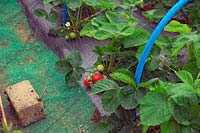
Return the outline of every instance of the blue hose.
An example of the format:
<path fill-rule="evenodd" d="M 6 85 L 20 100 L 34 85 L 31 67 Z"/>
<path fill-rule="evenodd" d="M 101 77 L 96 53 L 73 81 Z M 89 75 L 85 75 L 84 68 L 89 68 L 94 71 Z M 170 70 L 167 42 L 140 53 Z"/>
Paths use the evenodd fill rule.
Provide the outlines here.
<path fill-rule="evenodd" d="M 64 26 L 67 22 L 67 4 L 65 2 L 63 6 L 62 17 L 62 23 Z"/>
<path fill-rule="evenodd" d="M 150 52 L 152 47 L 153 47 L 155 41 L 158 37 L 164 28 L 176 13 L 186 4 L 191 0 L 179 0 L 169 11 L 160 22 L 153 32 L 145 47 L 145 48 L 141 56 L 138 64 L 136 69 L 135 78 L 137 84 L 140 84 L 140 82 L 142 74 L 146 60 Z"/>

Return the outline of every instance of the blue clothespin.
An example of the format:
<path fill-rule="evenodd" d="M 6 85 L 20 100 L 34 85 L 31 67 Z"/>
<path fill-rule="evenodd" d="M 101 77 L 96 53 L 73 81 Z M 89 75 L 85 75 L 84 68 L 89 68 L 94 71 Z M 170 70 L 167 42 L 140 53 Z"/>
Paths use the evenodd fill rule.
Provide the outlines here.
<path fill-rule="evenodd" d="M 68 4 L 64 3 L 62 13 L 62 23 L 64 26 L 67 22 L 67 5 Z"/>

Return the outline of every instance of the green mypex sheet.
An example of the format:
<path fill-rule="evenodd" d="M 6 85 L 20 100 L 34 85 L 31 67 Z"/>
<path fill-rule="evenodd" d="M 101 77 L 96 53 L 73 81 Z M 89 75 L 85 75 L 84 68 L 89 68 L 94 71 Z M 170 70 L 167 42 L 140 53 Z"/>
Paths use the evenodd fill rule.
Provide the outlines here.
<path fill-rule="evenodd" d="M 33 34 L 26 18 L 22 11 L 20 6 L 16 0 L 0 0 L 0 93 L 8 86 L 24 80 L 29 80 L 39 95 L 43 97 L 43 102 L 45 106 L 46 115 L 46 119 L 42 120 L 31 125 L 25 128 L 21 128 L 24 132 L 37 133 L 69 133 L 90 132 L 92 125 L 91 117 L 93 112 L 95 108 L 87 95 L 81 87 L 73 88 L 68 88 L 64 80 L 64 75 L 57 73 L 54 69 L 54 63 L 59 60 L 53 52 L 49 49 L 36 37 Z M 3 95 L 3 100 L 5 107 L 8 120 L 12 121 L 17 126 L 13 112 L 10 108 L 7 101 L 5 95 Z"/>

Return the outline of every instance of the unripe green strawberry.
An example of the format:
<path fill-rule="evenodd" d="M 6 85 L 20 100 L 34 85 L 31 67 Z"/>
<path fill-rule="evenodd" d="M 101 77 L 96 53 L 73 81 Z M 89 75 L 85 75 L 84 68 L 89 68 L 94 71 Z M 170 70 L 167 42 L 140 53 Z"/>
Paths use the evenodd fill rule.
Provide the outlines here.
<path fill-rule="evenodd" d="M 91 81 L 92 80 L 92 76 L 88 76 L 87 79 Z"/>
<path fill-rule="evenodd" d="M 104 71 L 104 66 L 101 64 L 97 66 L 97 70 L 101 72 Z"/>
<path fill-rule="evenodd" d="M 95 73 L 91 73 L 88 77 L 89 79 L 93 79 L 92 78 L 94 74 Z"/>
<path fill-rule="evenodd" d="M 65 40 L 69 40 L 70 36 L 69 38 L 69 35 L 65 35 L 64 39 L 65 37 Z"/>
<path fill-rule="evenodd" d="M 76 33 L 75 32 L 71 32 L 69 35 L 70 39 L 75 39 L 76 37 Z"/>
<path fill-rule="evenodd" d="M 93 72 L 96 72 L 97 70 L 97 68 L 95 68 L 94 67 Z"/>

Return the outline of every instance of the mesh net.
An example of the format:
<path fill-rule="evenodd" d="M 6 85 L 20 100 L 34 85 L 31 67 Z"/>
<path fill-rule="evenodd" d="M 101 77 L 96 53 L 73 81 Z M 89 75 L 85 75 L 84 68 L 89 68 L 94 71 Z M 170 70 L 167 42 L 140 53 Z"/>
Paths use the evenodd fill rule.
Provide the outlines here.
<path fill-rule="evenodd" d="M 68 88 L 65 83 L 64 79 L 64 75 L 57 73 L 53 68 L 54 64 L 58 59 L 42 42 L 33 35 L 26 19 L 22 11 L 20 6 L 16 0 L 0 0 L 0 68 L 0 91 L 2 92 L 8 86 L 24 80 L 29 80 L 39 95 L 43 97 L 43 102 L 45 106 L 45 110 L 47 115 L 45 119 L 31 125 L 21 130 L 32 133 L 47 133 L 49 132 L 56 133 L 75 132 L 73 133 L 82 132 L 90 132 L 92 125 L 91 117 L 93 112 L 95 108 L 87 95 L 81 87 L 72 88 Z M 13 110 L 9 106 L 5 96 L 3 96 L 3 101 L 5 105 L 6 113 L 9 121 L 13 121 L 14 125 L 18 125 L 16 119 L 13 114 Z"/>

